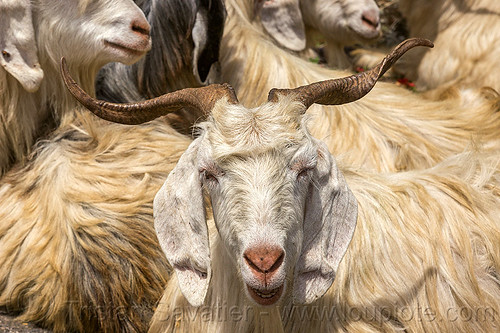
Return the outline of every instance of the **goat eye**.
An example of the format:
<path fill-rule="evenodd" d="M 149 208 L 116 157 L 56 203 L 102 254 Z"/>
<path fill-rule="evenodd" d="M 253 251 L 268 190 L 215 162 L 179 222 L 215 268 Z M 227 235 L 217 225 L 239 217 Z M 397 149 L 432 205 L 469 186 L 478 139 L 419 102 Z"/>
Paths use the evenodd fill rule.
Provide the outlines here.
<path fill-rule="evenodd" d="M 205 171 L 204 173 L 204 177 L 205 181 L 218 182 L 218 180 L 214 175 L 210 173 Z"/>
<path fill-rule="evenodd" d="M 218 179 L 213 173 L 206 171 L 208 170 L 203 170 L 201 173 L 202 178 L 204 183 L 208 185 L 214 185 L 218 184 Z"/>

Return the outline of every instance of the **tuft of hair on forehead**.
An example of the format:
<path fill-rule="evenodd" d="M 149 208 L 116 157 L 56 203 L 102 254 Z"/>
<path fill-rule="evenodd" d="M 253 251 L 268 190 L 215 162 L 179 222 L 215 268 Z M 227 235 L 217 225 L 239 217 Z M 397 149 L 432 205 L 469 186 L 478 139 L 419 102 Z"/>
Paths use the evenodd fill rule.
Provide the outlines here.
<path fill-rule="evenodd" d="M 208 140 L 213 148 L 212 154 L 214 159 L 223 159 L 231 155 L 236 155 L 240 157 L 259 154 L 273 150 L 279 150 L 298 145 L 309 135 L 306 129 L 304 116 L 305 106 L 301 103 L 294 100 L 293 96 L 285 96 L 280 98 L 278 102 L 268 102 L 256 108 L 248 109 L 241 105 L 228 104 L 224 99 L 216 103 L 207 122 L 203 126 Z"/>

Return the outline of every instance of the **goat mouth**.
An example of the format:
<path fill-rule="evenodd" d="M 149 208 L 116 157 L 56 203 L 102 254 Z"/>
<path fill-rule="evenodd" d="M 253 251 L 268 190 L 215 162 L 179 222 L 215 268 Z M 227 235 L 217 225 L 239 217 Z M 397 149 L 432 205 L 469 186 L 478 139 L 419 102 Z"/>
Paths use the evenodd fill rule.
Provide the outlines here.
<path fill-rule="evenodd" d="M 372 25 L 368 25 L 368 23 L 364 22 L 363 21 L 361 25 L 357 24 L 357 25 L 348 26 L 348 29 L 357 36 L 357 38 L 363 41 L 369 42 L 379 38 L 381 33 L 379 28 L 377 28 Z"/>
<path fill-rule="evenodd" d="M 363 26 L 369 30 L 373 31 L 374 32 L 378 32 L 380 24 L 377 22 L 373 22 L 370 20 L 364 17 L 363 16 L 361 20 L 363 25 Z"/>
<path fill-rule="evenodd" d="M 150 49 L 149 42 L 146 46 L 142 47 L 142 45 L 141 45 L 137 47 L 127 46 L 123 44 L 112 42 L 104 39 L 104 43 L 106 46 L 135 57 L 138 57 L 143 55 Z"/>
<path fill-rule="evenodd" d="M 280 298 L 282 294 L 283 289 L 283 285 L 277 288 L 270 290 L 264 290 L 253 288 L 248 285 L 247 284 L 247 288 L 253 300 L 257 302 L 258 304 L 263 305 L 271 305 L 277 302 Z"/>

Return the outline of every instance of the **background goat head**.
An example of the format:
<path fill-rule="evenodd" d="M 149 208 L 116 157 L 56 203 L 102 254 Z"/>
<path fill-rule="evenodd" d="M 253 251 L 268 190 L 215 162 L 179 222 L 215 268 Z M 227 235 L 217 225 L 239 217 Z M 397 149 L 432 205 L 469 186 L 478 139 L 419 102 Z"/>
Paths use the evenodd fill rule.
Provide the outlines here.
<path fill-rule="evenodd" d="M 322 296 L 333 282 L 337 268 L 353 235 L 357 217 L 357 204 L 326 145 L 310 136 L 306 128 L 304 114 L 309 106 L 315 103 L 332 105 L 350 102 L 360 98 L 370 91 L 380 76 L 407 50 L 418 45 L 432 46 L 428 40 L 414 39 L 402 43 L 376 67 L 372 70 L 345 78 L 324 81 L 292 89 L 272 89 L 268 102 L 252 110 L 239 105 L 233 90 L 227 84 L 181 90 L 147 101 L 122 105 L 95 100 L 85 93 L 70 77 L 64 61 L 62 65 L 63 77 L 68 88 L 79 101 L 97 115 L 108 120 L 131 124 L 141 123 L 186 106 L 196 107 L 210 114 L 209 120 L 200 125 L 201 133 L 183 155 L 154 199 L 155 228 L 162 248 L 177 275 L 182 292 L 192 305 L 200 305 L 204 302 L 211 276 L 210 247 L 204 206 L 203 189 L 207 191 L 211 201 L 216 226 L 226 251 L 219 255 L 229 255 L 236 265 L 248 296 L 261 306 L 275 304 L 285 297 L 293 296 L 296 303 L 309 303 Z"/>
<path fill-rule="evenodd" d="M 38 52 L 46 53 L 55 60 L 70 50 L 71 54 L 71 62 L 88 65 L 96 59 L 100 60 L 99 67 L 111 61 L 119 61 L 128 64 L 135 62 L 147 52 L 151 46 L 149 35 L 150 27 L 143 14 L 132 0 L 121 0 L 118 8 L 116 1 L 107 0 L 95 1 L 61 1 L 45 0 L 29 1 L 25 0 L 15 1 L 0 0 L 0 46 L 2 53 L 0 64 L 13 76 L 18 80 L 27 91 L 32 92 L 37 90 L 43 77 L 43 71 L 40 67 Z M 46 42 L 41 45 L 37 45 L 37 40 Z M 35 32 L 39 35 L 36 39 Z"/>
<path fill-rule="evenodd" d="M 259 17 L 262 24 L 267 33 L 274 38 L 277 43 L 284 47 L 293 51 L 301 51 L 305 49 L 308 30 L 316 30 L 329 39 L 348 45 L 356 41 L 364 43 L 377 39 L 380 35 L 380 23 L 379 10 L 375 1 L 371 0 L 286 0 L 276 1 L 254 0 L 254 17 Z"/>

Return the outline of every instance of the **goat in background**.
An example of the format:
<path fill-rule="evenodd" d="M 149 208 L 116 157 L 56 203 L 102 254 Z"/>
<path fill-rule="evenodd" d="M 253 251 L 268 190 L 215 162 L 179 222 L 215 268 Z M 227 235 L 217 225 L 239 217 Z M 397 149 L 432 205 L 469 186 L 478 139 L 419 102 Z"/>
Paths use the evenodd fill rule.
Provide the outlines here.
<path fill-rule="evenodd" d="M 328 66 L 339 69 L 351 69 L 354 65 L 345 52 L 345 47 L 357 44 L 367 45 L 378 39 L 381 35 L 380 15 L 378 6 L 374 0 L 300 0 L 300 8 L 305 26 L 307 43 L 309 47 L 313 47 L 316 40 L 324 40 L 324 52 Z"/>
<path fill-rule="evenodd" d="M 58 63 L 61 56 L 67 55 L 68 65 L 75 73 L 77 80 L 90 91 L 94 91 L 94 79 L 99 68 L 110 61 L 118 61 L 128 64 L 135 62 L 150 49 L 149 25 L 143 14 L 131 0 L 78 1 L 26 0 L 14 1 L 0 0 L 0 62 L 2 66 L 0 72 L 0 177 L 16 162 L 21 161 L 29 154 L 36 139 L 53 129 L 57 124 L 70 122 L 74 115 L 71 111 L 76 105 L 60 82 Z"/>
<path fill-rule="evenodd" d="M 286 49 L 297 53 L 304 57 L 309 57 L 317 43 L 325 41 L 324 51 L 329 66 L 341 69 L 351 68 L 351 62 L 344 51 L 344 47 L 358 43 L 368 43 L 377 39 L 380 35 L 379 9 L 373 0 L 284 0 L 282 1 L 255 1 L 254 17 L 261 22 L 264 29 L 274 40 L 277 44 Z"/>

